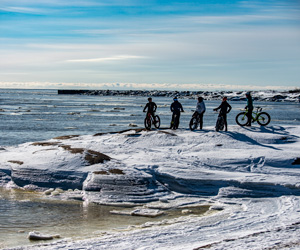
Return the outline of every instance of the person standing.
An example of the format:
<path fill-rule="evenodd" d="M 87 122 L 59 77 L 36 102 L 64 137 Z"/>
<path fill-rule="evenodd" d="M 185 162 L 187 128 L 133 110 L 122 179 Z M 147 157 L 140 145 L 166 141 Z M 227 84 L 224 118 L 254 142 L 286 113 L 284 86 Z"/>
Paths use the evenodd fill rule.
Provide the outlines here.
<path fill-rule="evenodd" d="M 198 97 L 198 101 L 196 107 L 196 111 L 194 112 L 199 114 L 196 114 L 200 116 L 199 117 L 200 129 L 204 128 L 203 127 L 203 116 L 206 110 L 205 104 L 202 97 Z"/>
<path fill-rule="evenodd" d="M 153 118 L 154 119 L 155 114 L 157 107 L 156 103 L 152 101 L 152 99 L 150 96 L 148 99 L 148 103 L 146 105 L 143 110 L 143 112 L 146 112 L 146 108 L 147 110 L 147 116 L 149 112 Z"/>
<path fill-rule="evenodd" d="M 179 125 L 180 117 L 180 112 L 184 112 L 183 108 L 180 102 L 179 102 L 177 97 L 174 97 L 173 102 L 170 107 L 172 114 L 171 128 L 176 129 L 178 129 Z"/>
<path fill-rule="evenodd" d="M 213 109 L 214 111 L 218 111 L 216 110 L 220 109 L 219 116 L 222 116 L 224 120 L 225 131 L 227 131 L 228 124 L 227 123 L 227 113 L 229 113 L 230 112 L 232 108 L 230 104 L 227 101 L 227 97 L 223 97 L 223 98 L 222 102 L 218 108 Z"/>
<path fill-rule="evenodd" d="M 247 92 L 246 94 L 247 102 L 247 106 L 244 108 L 247 109 L 247 115 L 246 113 L 248 120 L 246 124 L 246 126 L 251 126 L 252 118 L 253 104 L 253 100 L 250 92 Z"/>

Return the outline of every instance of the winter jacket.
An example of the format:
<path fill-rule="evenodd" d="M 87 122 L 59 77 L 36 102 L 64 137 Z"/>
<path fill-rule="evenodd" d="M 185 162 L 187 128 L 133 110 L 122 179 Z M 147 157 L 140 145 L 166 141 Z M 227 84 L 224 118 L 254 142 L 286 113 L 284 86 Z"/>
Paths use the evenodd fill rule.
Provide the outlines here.
<path fill-rule="evenodd" d="M 198 102 L 196 108 L 196 112 L 198 112 L 200 114 L 206 111 L 206 108 L 204 102 L 202 101 L 203 102 Z"/>
<path fill-rule="evenodd" d="M 171 111 L 177 113 L 181 111 L 182 112 L 184 112 L 183 108 L 180 102 L 176 101 L 175 101 L 171 104 L 171 108 L 170 106 Z"/>

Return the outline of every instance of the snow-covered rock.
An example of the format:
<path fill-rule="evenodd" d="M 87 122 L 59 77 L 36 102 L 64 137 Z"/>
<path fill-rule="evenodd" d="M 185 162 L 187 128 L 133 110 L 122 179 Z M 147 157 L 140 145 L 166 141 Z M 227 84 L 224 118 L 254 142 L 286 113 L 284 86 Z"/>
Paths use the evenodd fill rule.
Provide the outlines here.
<path fill-rule="evenodd" d="M 300 126 L 278 126 L 245 128 L 236 126 L 230 126 L 230 131 L 217 133 L 212 127 L 201 131 L 191 131 L 180 129 L 175 131 L 167 130 L 144 131 L 139 129 L 110 134 L 101 134 L 55 139 L 37 144 L 27 143 L 14 147 L 8 147 L 0 151 L 0 185 L 8 187 L 41 188 L 52 194 L 57 187 L 63 190 L 54 198 L 59 199 L 71 198 L 104 204 L 113 204 L 137 206 L 141 203 L 148 205 L 145 209 L 141 208 L 134 210 L 137 215 L 155 215 L 168 206 L 182 207 L 182 218 L 172 222 L 168 221 L 156 223 L 150 222 L 141 227 L 118 232 L 96 239 L 83 241 L 54 243 L 46 246 L 28 247 L 28 249 L 184 249 L 269 249 L 275 247 L 297 249 L 300 245 L 299 237 L 300 229 L 300 167 L 299 163 L 300 153 Z M 198 203 L 212 206 L 204 216 L 192 216 L 184 205 Z M 79 190 L 66 191 L 71 188 Z"/>
<path fill-rule="evenodd" d="M 29 232 L 28 237 L 28 239 L 33 241 L 46 240 L 51 240 L 55 238 L 60 238 L 60 235 L 51 235 L 43 234 L 37 231 L 32 231 L 34 232 Z"/>

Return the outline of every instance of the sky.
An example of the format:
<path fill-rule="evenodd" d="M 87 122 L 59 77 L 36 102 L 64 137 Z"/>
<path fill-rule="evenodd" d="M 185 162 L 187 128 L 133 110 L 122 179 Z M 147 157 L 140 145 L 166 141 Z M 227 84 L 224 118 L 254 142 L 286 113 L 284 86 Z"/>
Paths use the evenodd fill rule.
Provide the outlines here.
<path fill-rule="evenodd" d="M 55 0 L 0 0 L 0 88 L 91 89 L 163 89 L 167 90 L 238 89 L 289 89 L 300 87 L 300 0 L 265 0 L 261 1 L 211 0 L 76 0 L 69 1 Z"/>

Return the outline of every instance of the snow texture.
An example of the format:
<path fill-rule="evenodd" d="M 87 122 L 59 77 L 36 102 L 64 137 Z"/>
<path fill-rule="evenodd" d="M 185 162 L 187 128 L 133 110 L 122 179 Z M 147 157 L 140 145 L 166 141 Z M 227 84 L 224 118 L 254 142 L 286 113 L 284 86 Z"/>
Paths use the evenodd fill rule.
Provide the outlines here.
<path fill-rule="evenodd" d="M 299 161 L 300 155 L 300 126 L 278 126 L 245 128 L 231 125 L 228 132 L 215 132 L 212 127 L 201 131 L 175 130 L 161 130 L 147 131 L 136 129 L 118 133 L 78 136 L 56 139 L 38 143 L 27 143 L 14 147 L 7 147 L 0 151 L 0 185 L 8 188 L 18 187 L 45 191 L 45 196 L 57 199 L 78 199 L 90 202 L 123 206 L 142 207 L 133 209 L 132 215 L 157 216 L 168 206 L 178 207 L 186 205 L 210 205 L 210 210 L 203 216 L 185 216 L 173 221 L 146 224 L 108 233 L 100 238 L 77 241 L 61 240 L 46 245 L 26 246 L 17 249 L 300 249 L 300 169 Z M 182 213 L 189 213 L 186 208 Z"/>

